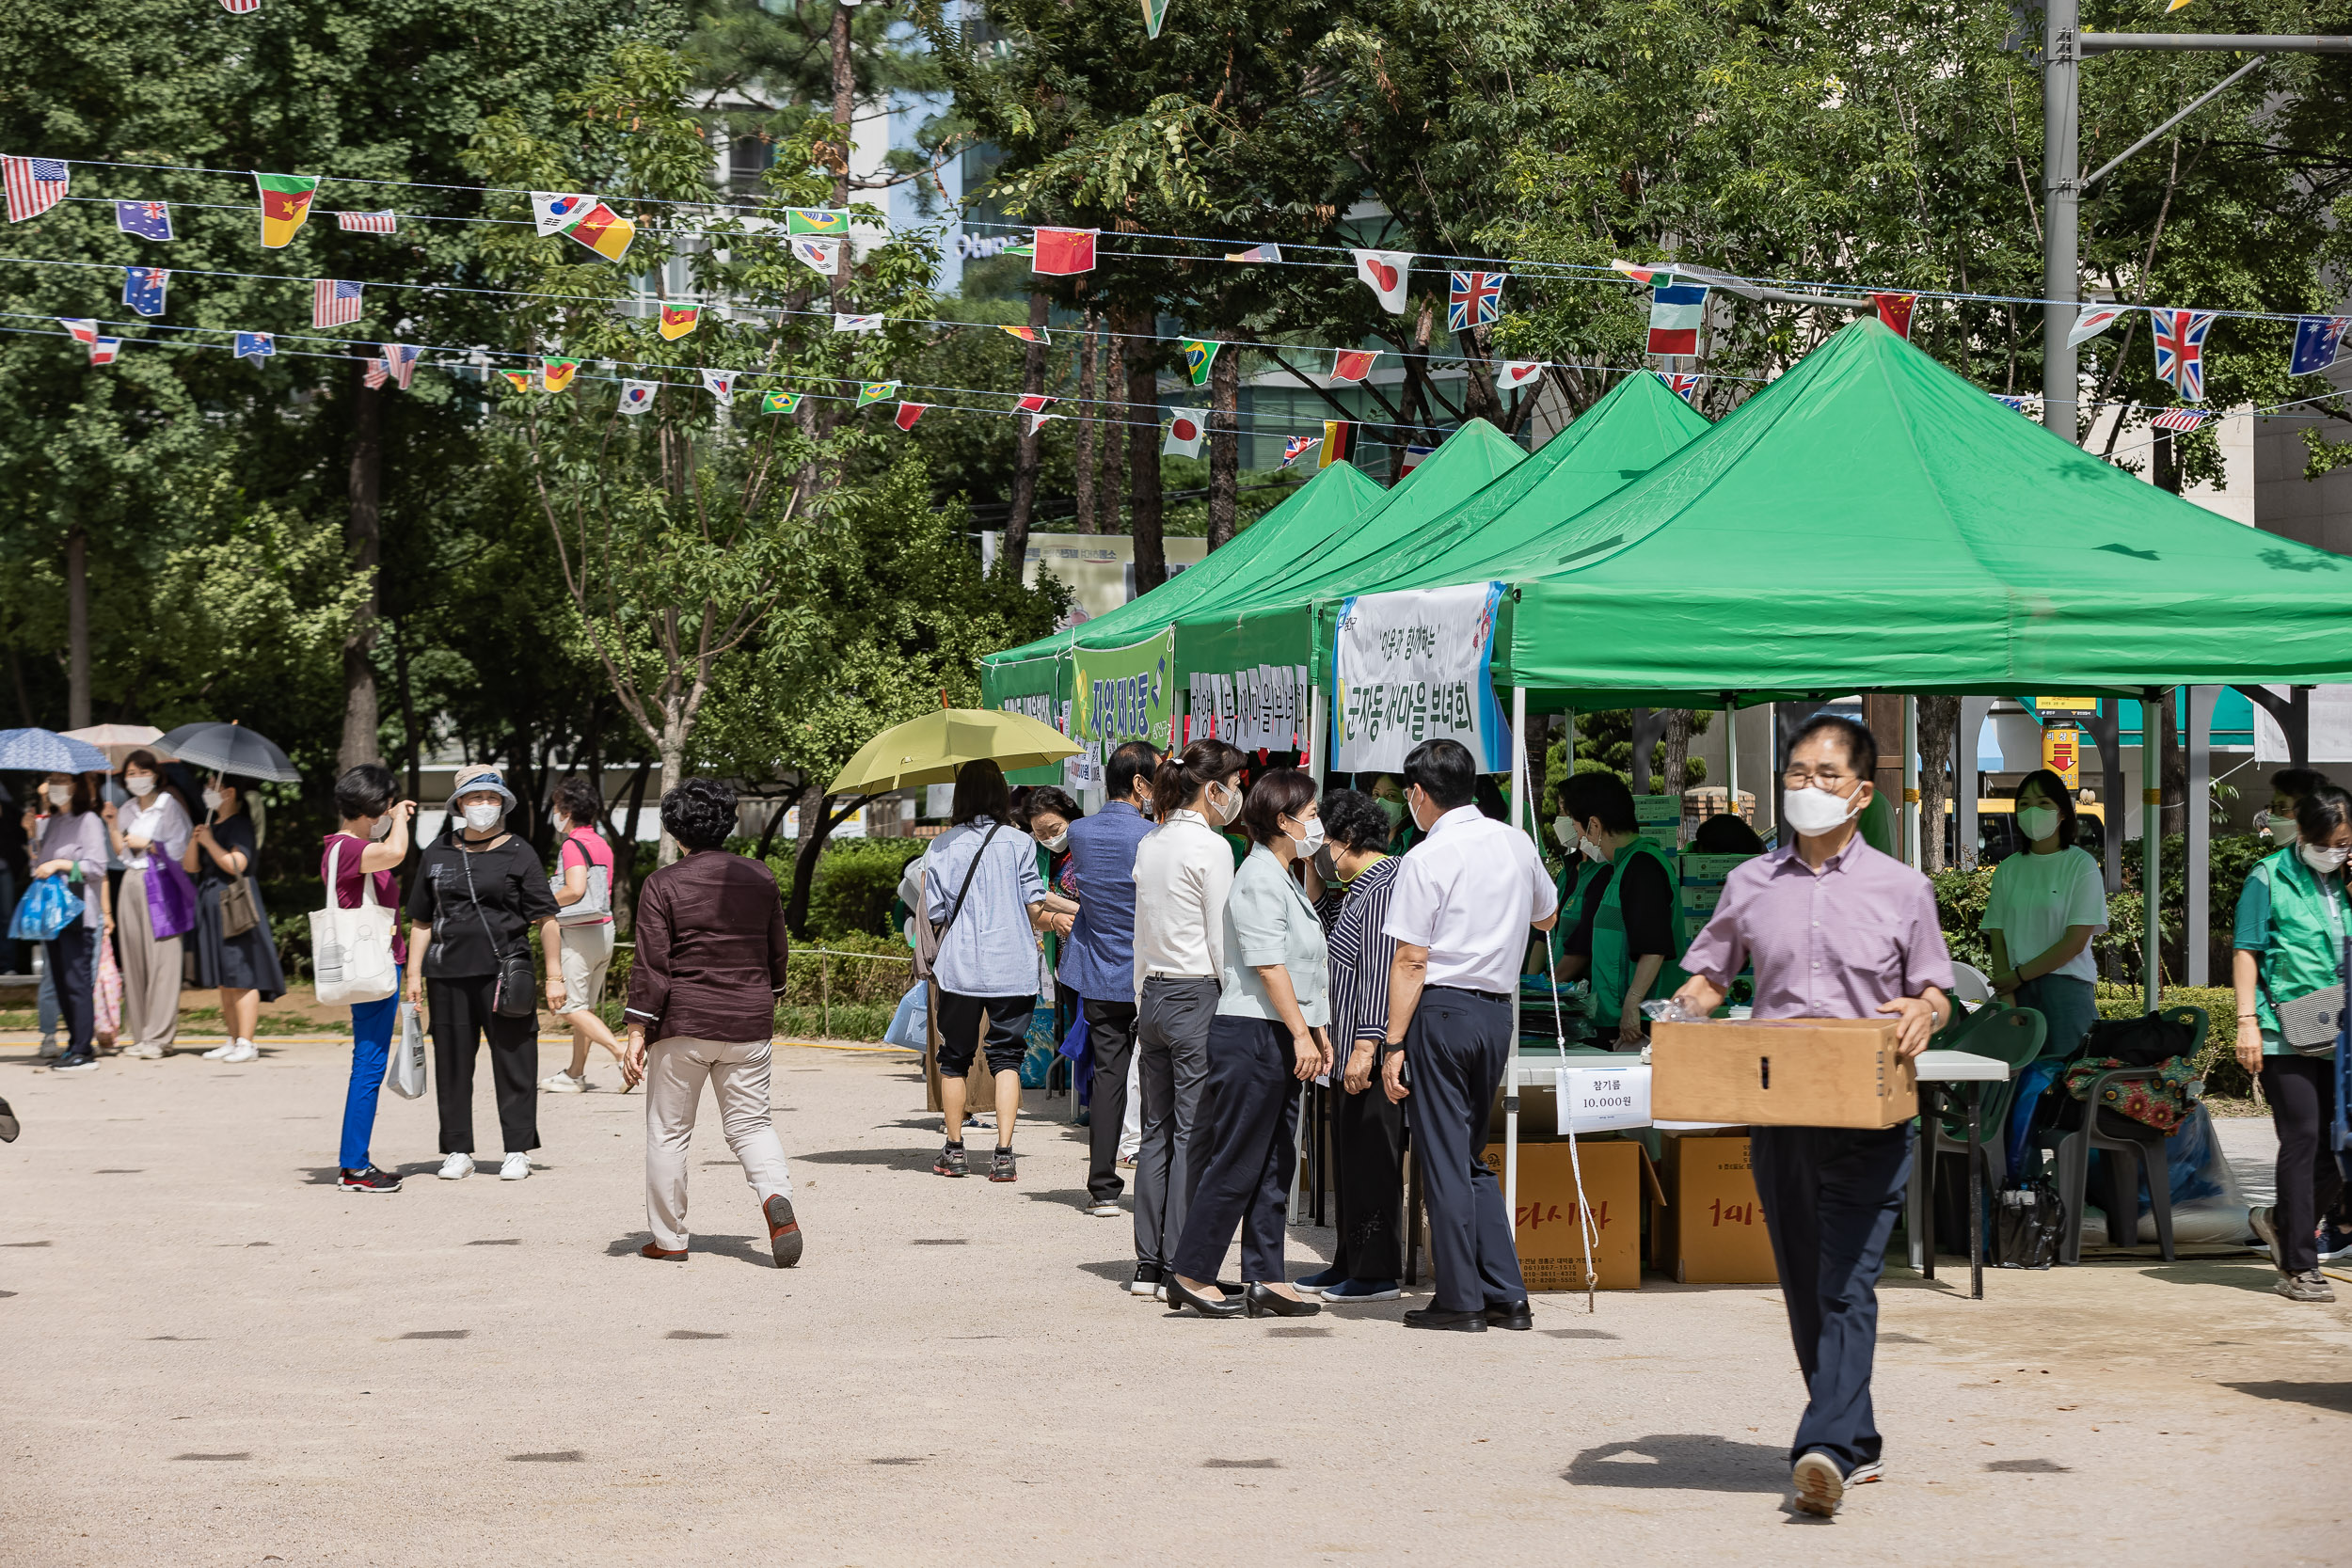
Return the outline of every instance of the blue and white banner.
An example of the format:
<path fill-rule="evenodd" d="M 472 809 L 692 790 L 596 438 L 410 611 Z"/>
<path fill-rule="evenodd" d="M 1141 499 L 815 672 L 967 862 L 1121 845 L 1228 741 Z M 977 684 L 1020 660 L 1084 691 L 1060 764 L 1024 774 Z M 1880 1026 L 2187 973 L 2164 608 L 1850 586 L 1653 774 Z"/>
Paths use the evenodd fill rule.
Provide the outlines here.
<path fill-rule="evenodd" d="M 1342 772 L 1399 771 L 1412 748 L 1430 738 L 1450 737 L 1468 747 L 1483 772 L 1501 773 L 1511 768 L 1508 724 L 1492 689 L 1490 665 L 1496 613 L 1504 589 L 1501 581 L 1350 596 L 1340 608 L 1333 653 L 1337 686 L 1332 768 Z"/>

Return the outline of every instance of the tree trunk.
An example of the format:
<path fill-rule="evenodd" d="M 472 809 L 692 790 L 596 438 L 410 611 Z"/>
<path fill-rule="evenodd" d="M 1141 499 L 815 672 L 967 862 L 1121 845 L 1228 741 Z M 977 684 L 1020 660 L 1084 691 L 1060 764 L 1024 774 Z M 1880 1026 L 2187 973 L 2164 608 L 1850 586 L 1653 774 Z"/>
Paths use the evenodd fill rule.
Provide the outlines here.
<path fill-rule="evenodd" d="M 87 537 L 77 519 L 67 535 L 66 564 L 69 688 L 68 729 L 80 729 L 91 725 L 91 656 L 88 621 Z"/>
<path fill-rule="evenodd" d="M 405 797 L 413 800 L 421 791 L 421 742 L 419 736 L 405 617 L 397 625 L 394 644 L 396 683 L 404 733 L 403 750 L 403 768 L 405 780 Z"/>
<path fill-rule="evenodd" d="M 2160 713 L 2160 833 L 2169 836 L 2186 833 L 2187 758 L 2180 730 L 2173 689 L 2164 689 L 2158 705 Z"/>
<path fill-rule="evenodd" d="M 1664 793 L 1678 799 L 1689 786 L 1687 775 L 1691 741 L 1694 732 L 1693 716 L 1687 708 L 1667 710 L 1664 736 Z"/>
<path fill-rule="evenodd" d="M 1239 455 L 1238 422 L 1239 364 L 1232 355 L 1220 355 L 1211 366 L 1210 467 L 1206 546 L 1212 552 L 1232 540 L 1236 524 Z"/>
<path fill-rule="evenodd" d="M 792 880 L 785 907 L 788 929 L 794 937 L 804 940 L 808 937 L 807 916 L 815 874 L 823 847 L 834 824 L 827 812 L 828 799 L 820 785 L 812 783 L 803 790 L 799 806 L 800 832 L 796 847 Z"/>
<path fill-rule="evenodd" d="M 674 715 L 664 724 L 662 736 L 657 749 L 660 770 L 660 797 L 665 799 L 684 779 L 684 753 L 686 737 L 682 721 Z M 657 865 L 667 866 L 682 856 L 681 848 L 664 825 L 660 840 Z"/>
<path fill-rule="evenodd" d="M 1095 464 L 1097 460 L 1098 437 L 1103 428 L 1097 397 L 1099 392 L 1097 327 L 1099 317 L 1089 309 L 1083 319 L 1083 333 L 1078 347 L 1079 399 L 1081 413 L 1075 426 L 1073 493 L 1076 531 L 1087 535 L 1097 531 Z"/>
<path fill-rule="evenodd" d="M 1129 417 L 1126 407 L 1125 343 L 1120 332 L 1120 319 L 1115 311 L 1106 317 L 1107 343 L 1100 411 L 1104 419 L 1101 446 L 1101 463 L 1097 504 L 1099 531 L 1112 535 L 1125 532 L 1123 475 L 1126 462 L 1125 420 Z"/>
<path fill-rule="evenodd" d="M 1916 718 L 1921 766 L 1920 770 L 1922 866 L 1930 873 L 1947 869 L 1946 842 L 1947 806 L 1963 784 L 1954 752 L 1962 699 L 1957 696 L 1921 696 L 1916 699 Z"/>
<path fill-rule="evenodd" d="M 1161 433 L 1158 424 L 1158 395 L 1154 357 L 1140 340 L 1155 326 L 1149 306 L 1127 313 L 1128 330 L 1137 336 L 1127 357 L 1126 408 L 1135 588 L 1137 596 L 1160 586 L 1166 578 L 1160 466 Z"/>
<path fill-rule="evenodd" d="M 1037 491 L 1042 427 L 1033 416 L 1023 415 L 1023 432 L 1018 437 L 1009 509 L 1000 566 L 1016 583 L 1024 578 L 1032 514 Z M 1045 381 L 1046 348 L 1041 341 L 1025 344 L 1021 388 L 1025 395 L 1041 394 Z M 1047 324 L 1049 301 L 1042 292 L 1030 294 L 1028 325 L 1041 335 Z"/>
<path fill-rule="evenodd" d="M 1409 352 L 1405 356 L 1404 381 L 1398 403 L 1399 423 L 1391 456 L 1391 486 L 1399 483 L 1406 474 L 1406 449 L 1417 437 L 1425 371 L 1421 358 Z"/>
<path fill-rule="evenodd" d="M 639 819 L 650 768 L 649 763 L 638 763 L 626 792 L 628 806 L 626 816 L 616 823 L 608 805 L 604 821 L 615 857 L 614 921 L 616 937 L 628 937 L 633 927 L 633 910 L 636 886 L 635 855 Z"/>
<path fill-rule="evenodd" d="M 380 704 L 373 655 L 378 636 L 381 465 L 381 392 L 365 385 L 360 367 L 354 366 L 354 436 L 348 480 L 348 508 L 344 540 L 349 568 L 361 581 L 363 592 L 343 641 L 342 656 L 345 709 L 337 764 L 340 772 L 363 763 L 379 763 Z"/>

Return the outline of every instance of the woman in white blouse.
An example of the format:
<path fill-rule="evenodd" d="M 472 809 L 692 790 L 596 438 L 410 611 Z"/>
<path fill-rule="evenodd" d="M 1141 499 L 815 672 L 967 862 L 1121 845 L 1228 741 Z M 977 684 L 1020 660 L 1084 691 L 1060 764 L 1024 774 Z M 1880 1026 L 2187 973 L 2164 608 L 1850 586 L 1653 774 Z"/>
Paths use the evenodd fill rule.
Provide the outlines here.
<path fill-rule="evenodd" d="M 1137 1297 L 1164 1296 L 1169 1257 L 1181 1234 L 1199 1173 L 1189 1158 L 1201 1094 L 1208 1073 L 1208 1030 L 1216 1011 L 1224 961 L 1221 923 L 1235 871 L 1233 845 L 1217 830 L 1239 819 L 1244 798 L 1238 781 L 1247 758 L 1228 742 L 1203 738 L 1161 762 L 1152 783 L 1157 827 L 1137 843 L 1134 874 L 1136 886 L 1134 951 L 1137 1005 L 1136 1057 L 1141 1112 L 1141 1136 L 1136 1158 L 1136 1273 L 1129 1289 Z"/>
<path fill-rule="evenodd" d="M 119 774 L 131 800 L 127 805 L 106 808 L 107 827 L 115 854 L 126 865 L 118 898 L 118 940 L 123 992 L 121 1029 L 133 1041 L 121 1053 L 129 1057 L 160 1058 L 170 1053 L 176 1041 L 183 965 L 183 936 L 157 937 L 149 877 L 169 875 L 162 867 L 167 861 L 176 865 L 185 852 L 193 826 L 186 806 L 164 779 L 158 760 L 152 752 L 139 749 L 126 756 Z"/>

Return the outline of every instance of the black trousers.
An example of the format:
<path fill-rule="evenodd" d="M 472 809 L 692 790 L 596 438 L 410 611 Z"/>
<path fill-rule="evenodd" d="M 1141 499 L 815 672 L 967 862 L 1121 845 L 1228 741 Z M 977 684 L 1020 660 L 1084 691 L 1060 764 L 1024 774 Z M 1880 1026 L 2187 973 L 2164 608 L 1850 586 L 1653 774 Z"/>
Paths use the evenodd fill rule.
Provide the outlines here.
<path fill-rule="evenodd" d="M 940 990 L 938 1066 L 943 1078 L 961 1078 L 968 1073 L 977 1053 L 984 1048 L 991 1073 L 1018 1072 L 1026 1053 L 1026 1036 L 1036 1009 L 1037 995 L 981 997 L 962 995 Z"/>
<path fill-rule="evenodd" d="M 2318 1267 L 2314 1233 L 2319 1216 L 2330 1212 L 2343 1189 L 2343 1174 L 2327 1140 L 2335 1111 L 2335 1063 L 2332 1058 L 2265 1055 L 2260 1076 L 2263 1091 L 2270 1104 L 2278 1140 L 2273 1221 L 2283 1269 L 2290 1274 L 2306 1273 Z"/>
<path fill-rule="evenodd" d="M 1751 1132 L 1751 1164 L 1772 1247 L 1797 1358 L 1808 1388 L 1808 1402 L 1788 1452 L 1792 1463 L 1808 1450 L 1823 1451 L 1846 1472 L 1881 1458 L 1882 1438 L 1875 1426 L 1871 1397 L 1877 1311 L 1875 1285 L 1907 1186 L 1913 1152 L 1913 1127 L 1908 1123 L 1878 1130 L 1759 1126 Z"/>
<path fill-rule="evenodd" d="M 1376 1047 L 1373 1081 L 1362 1094 L 1348 1094 L 1343 1086 L 1335 1086 L 1332 1126 L 1336 1242 L 1332 1266 L 1350 1279 L 1394 1283 L 1403 1273 L 1401 1213 L 1403 1187 L 1404 1106 L 1389 1101 L 1381 1085 L 1380 1062 L 1387 1053 Z M 1351 1047 L 1342 1046 L 1341 1064 Z"/>
<path fill-rule="evenodd" d="M 1454 1312 L 1523 1303 L 1528 1296 L 1517 1256 L 1512 1216 L 1505 1212 L 1499 1178 L 1483 1161 L 1493 1101 L 1513 1049 L 1511 1004 L 1454 987 L 1427 987 L 1406 1030 L 1408 1097 L 1405 1102 L 1422 1171 L 1430 1230 L 1435 1307 Z"/>
<path fill-rule="evenodd" d="M 485 975 L 426 980 L 441 1153 L 475 1152 L 472 1107 L 475 1070 L 481 1039 L 487 1035 L 504 1153 L 528 1152 L 540 1147 L 536 1122 L 538 1050 L 536 1012 L 517 1019 L 498 1015 L 491 1006 L 497 977 Z"/>
<path fill-rule="evenodd" d="M 1168 1263 L 1178 1275 L 1199 1281 L 1214 1281 L 1238 1225 L 1242 1231 L 1243 1276 L 1247 1282 L 1285 1283 L 1283 1243 L 1300 1100 L 1289 1031 L 1275 1021 L 1221 1015 L 1211 1022 L 1207 1044 L 1209 1065 L 1196 1132 L 1205 1155 L 1183 1232 Z"/>
<path fill-rule="evenodd" d="M 76 918 L 43 945 L 59 1010 L 66 1027 L 68 1053 L 86 1053 L 92 1050 L 95 1013 L 94 982 L 97 933 Z"/>
<path fill-rule="evenodd" d="M 1127 1078 L 1135 1048 L 1137 1008 L 1134 1004 L 1088 1000 L 1082 1004 L 1093 1065 L 1089 1097 L 1089 1162 L 1088 1186 L 1090 1198 L 1098 1202 L 1116 1200 L 1126 1185 L 1118 1172 L 1117 1155 L 1125 1116 Z"/>

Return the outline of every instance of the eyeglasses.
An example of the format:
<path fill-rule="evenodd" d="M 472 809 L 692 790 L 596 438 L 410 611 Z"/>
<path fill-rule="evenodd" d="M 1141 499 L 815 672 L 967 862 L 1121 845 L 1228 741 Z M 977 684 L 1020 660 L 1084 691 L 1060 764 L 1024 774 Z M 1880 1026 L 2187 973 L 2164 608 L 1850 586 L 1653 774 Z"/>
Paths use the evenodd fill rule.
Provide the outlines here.
<path fill-rule="evenodd" d="M 1806 768 L 1798 767 L 1788 769 L 1782 774 L 1782 781 L 1786 788 L 1793 790 L 1818 786 L 1833 794 L 1843 793 L 1842 786 L 1859 782 L 1859 776 L 1814 770 Z"/>

